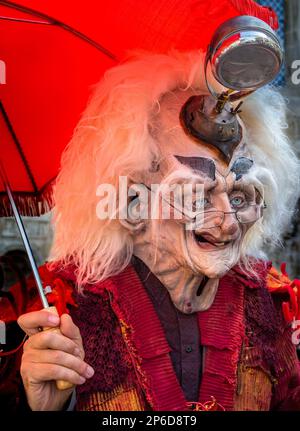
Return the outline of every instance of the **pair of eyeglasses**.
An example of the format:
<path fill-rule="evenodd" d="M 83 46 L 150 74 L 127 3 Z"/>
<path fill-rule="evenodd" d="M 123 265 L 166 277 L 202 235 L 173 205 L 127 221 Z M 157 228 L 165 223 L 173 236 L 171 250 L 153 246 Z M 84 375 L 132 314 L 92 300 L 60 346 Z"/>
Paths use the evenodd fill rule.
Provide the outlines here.
<path fill-rule="evenodd" d="M 263 214 L 263 210 L 267 208 L 265 204 L 249 204 L 247 207 L 239 210 L 226 212 L 218 210 L 204 211 L 198 214 L 198 216 L 194 217 L 194 221 L 197 225 L 198 229 L 199 227 L 209 229 L 216 227 L 220 227 L 224 222 L 226 215 L 234 214 L 237 220 L 241 224 L 250 224 L 255 222 L 262 218 Z"/>
<path fill-rule="evenodd" d="M 216 227 L 220 227 L 223 223 L 225 219 L 226 215 L 235 214 L 237 221 L 241 224 L 249 224 L 253 223 L 262 218 L 263 214 L 263 210 L 267 208 L 262 196 L 258 189 L 255 190 L 259 198 L 260 203 L 248 204 L 243 208 L 232 211 L 227 212 L 219 210 L 202 210 L 193 215 L 189 214 L 169 201 L 166 201 L 162 196 L 162 200 L 167 203 L 170 207 L 174 209 L 177 214 L 181 214 L 185 218 L 187 222 L 192 223 L 196 223 L 198 228 L 201 227 L 208 229 Z M 152 194 L 153 190 L 145 184 L 144 185 Z"/>

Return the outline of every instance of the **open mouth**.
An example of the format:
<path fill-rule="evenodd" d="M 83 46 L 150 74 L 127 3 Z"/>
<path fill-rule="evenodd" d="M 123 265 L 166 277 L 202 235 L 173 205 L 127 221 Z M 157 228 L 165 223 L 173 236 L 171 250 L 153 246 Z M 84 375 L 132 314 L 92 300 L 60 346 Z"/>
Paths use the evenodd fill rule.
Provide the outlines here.
<path fill-rule="evenodd" d="M 194 231 L 193 230 L 193 235 L 195 240 L 197 243 L 201 248 L 210 249 L 215 248 L 213 249 L 219 248 L 223 248 L 227 246 L 233 242 L 231 241 L 222 241 L 224 242 L 217 241 L 212 237 L 208 235 L 203 235 L 199 234 Z"/>

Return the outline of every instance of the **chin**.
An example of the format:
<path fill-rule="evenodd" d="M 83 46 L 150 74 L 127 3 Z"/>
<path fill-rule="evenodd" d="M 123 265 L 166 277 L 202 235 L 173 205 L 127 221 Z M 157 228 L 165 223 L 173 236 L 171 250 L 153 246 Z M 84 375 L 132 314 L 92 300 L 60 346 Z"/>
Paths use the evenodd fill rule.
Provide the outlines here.
<path fill-rule="evenodd" d="M 222 278 L 230 269 L 236 265 L 239 260 L 240 252 L 241 239 L 216 244 L 206 241 L 200 235 L 196 235 L 194 231 L 186 231 L 185 238 L 186 248 L 192 267 L 193 272 L 206 275 L 210 279 Z"/>

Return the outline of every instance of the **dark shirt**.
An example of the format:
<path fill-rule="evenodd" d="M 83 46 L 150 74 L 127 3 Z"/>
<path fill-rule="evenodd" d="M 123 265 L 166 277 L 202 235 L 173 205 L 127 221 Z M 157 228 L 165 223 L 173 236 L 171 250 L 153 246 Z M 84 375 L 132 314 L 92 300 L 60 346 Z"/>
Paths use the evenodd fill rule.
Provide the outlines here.
<path fill-rule="evenodd" d="M 139 258 L 133 256 L 132 263 L 136 271 L 152 302 L 164 330 L 167 341 L 171 349 L 170 355 L 177 378 L 185 395 L 186 401 L 197 401 L 198 397 L 201 374 L 201 352 L 200 337 L 197 314 L 193 313 L 188 315 L 181 312 L 175 307 L 171 299 L 168 291 L 159 280 Z"/>

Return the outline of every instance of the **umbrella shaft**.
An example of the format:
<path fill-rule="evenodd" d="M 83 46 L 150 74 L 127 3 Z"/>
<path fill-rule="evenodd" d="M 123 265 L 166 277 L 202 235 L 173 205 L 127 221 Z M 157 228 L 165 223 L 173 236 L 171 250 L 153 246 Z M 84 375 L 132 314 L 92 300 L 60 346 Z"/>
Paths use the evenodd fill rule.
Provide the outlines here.
<path fill-rule="evenodd" d="M 30 244 L 29 240 L 26 233 L 22 220 L 17 207 L 14 200 L 10 187 L 4 176 L 3 180 L 7 195 L 11 204 L 14 216 L 21 236 L 24 246 L 26 250 L 36 283 L 41 300 L 44 308 L 48 308 L 49 306 L 42 284 L 40 277 Z"/>

